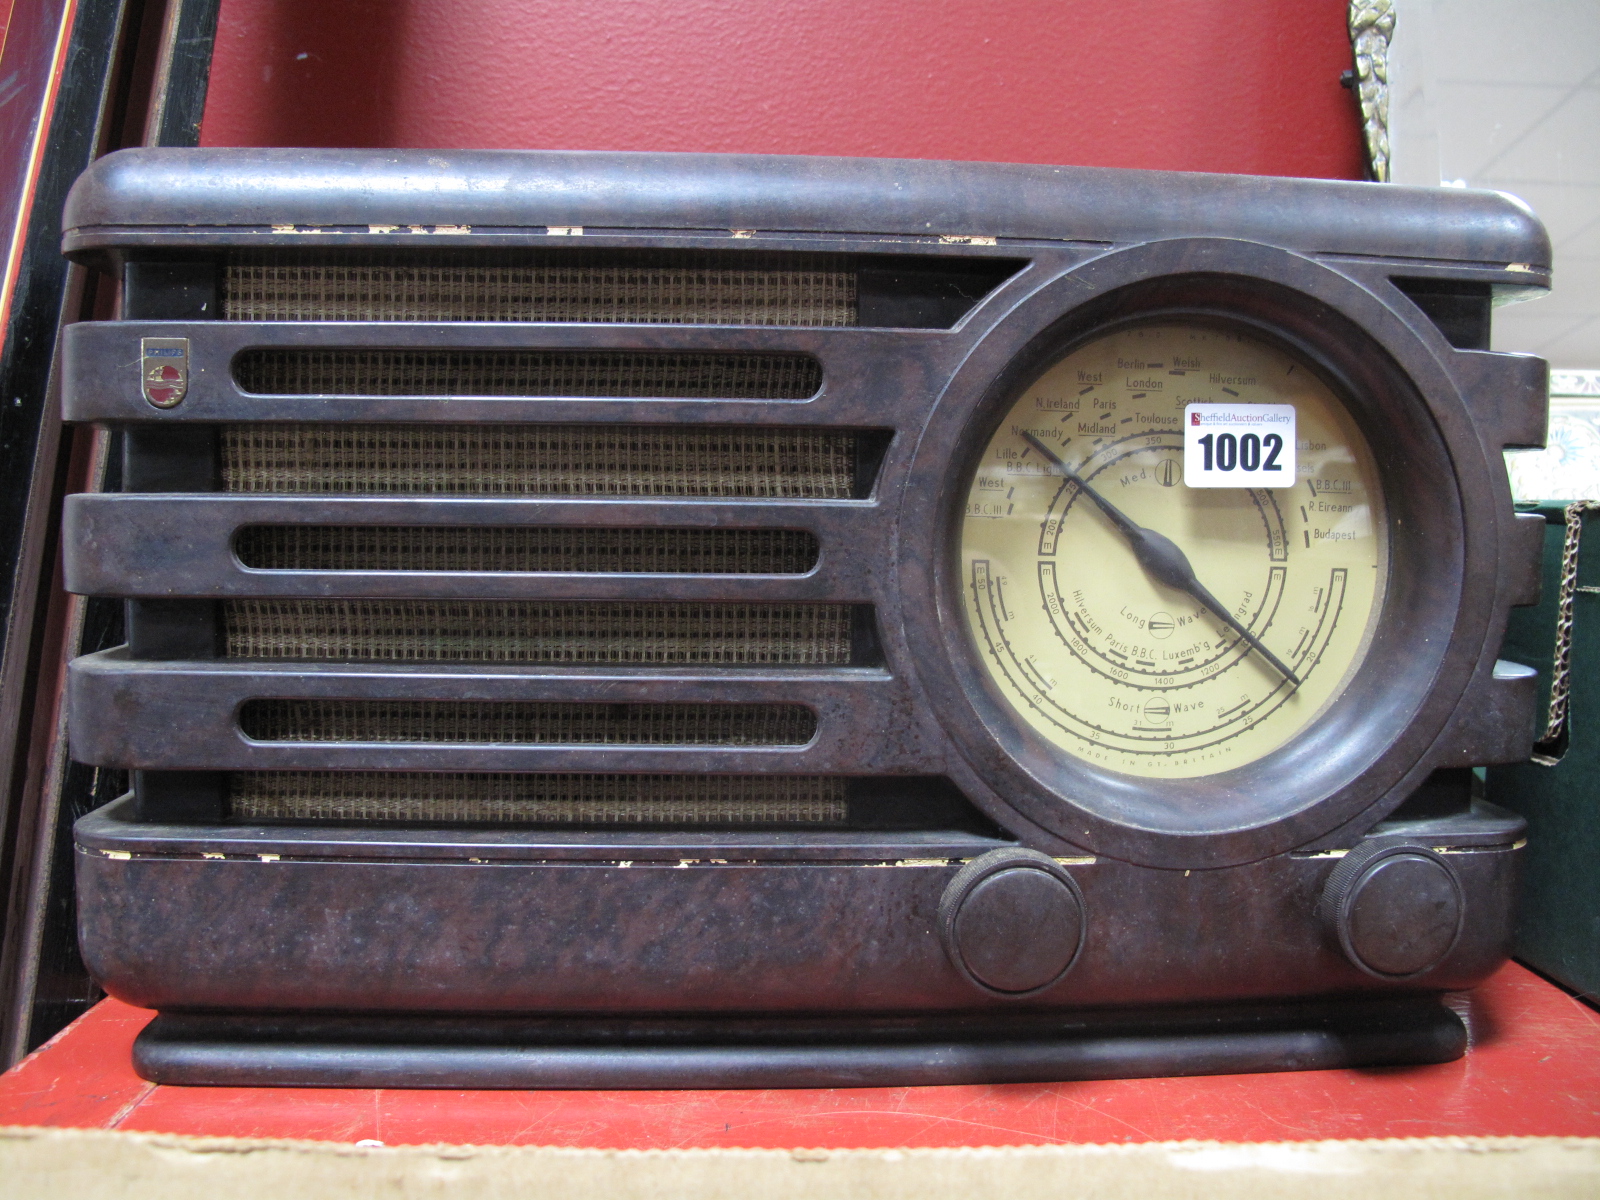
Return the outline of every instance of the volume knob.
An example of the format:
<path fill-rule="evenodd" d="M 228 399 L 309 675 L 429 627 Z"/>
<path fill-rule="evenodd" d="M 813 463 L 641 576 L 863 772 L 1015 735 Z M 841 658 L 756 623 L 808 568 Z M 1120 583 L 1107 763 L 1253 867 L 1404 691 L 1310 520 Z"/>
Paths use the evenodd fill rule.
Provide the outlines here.
<path fill-rule="evenodd" d="M 1437 967 L 1454 948 L 1464 924 L 1464 895 L 1454 869 L 1440 854 L 1423 847 L 1390 844 L 1352 850 L 1329 876 L 1319 907 L 1322 919 L 1350 961 L 1366 973 L 1382 979 L 1401 980 L 1417 977 Z"/>
<path fill-rule="evenodd" d="M 1039 852 L 1020 849 L 994 850 L 968 863 L 947 885 L 939 907 L 939 929 L 946 953 L 964 976 L 987 991 L 1016 996 L 1034 993 L 1057 982 L 1074 963 L 1083 942 L 1084 906 L 1078 885 L 1056 861 Z"/>

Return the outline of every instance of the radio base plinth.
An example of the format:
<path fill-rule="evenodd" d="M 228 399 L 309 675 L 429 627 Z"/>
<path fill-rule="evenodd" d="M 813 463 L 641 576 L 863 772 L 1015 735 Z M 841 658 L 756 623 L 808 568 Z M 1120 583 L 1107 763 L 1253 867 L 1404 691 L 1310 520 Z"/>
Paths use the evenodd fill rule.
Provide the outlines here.
<path fill-rule="evenodd" d="M 1139 1015 L 1022 1013 L 980 1017 L 833 1019 L 522 1020 L 507 1018 L 269 1016 L 240 1014 L 161 1014 L 137 1037 L 134 1054 L 136 1071 L 151 1082 L 177 1085 L 479 1089 L 605 1089 L 847 1087 L 1042 1082 L 1426 1064 L 1455 1060 L 1466 1051 L 1467 1033 L 1457 1015 L 1433 998 L 1411 996 L 1391 1000 L 1174 1010 Z"/>

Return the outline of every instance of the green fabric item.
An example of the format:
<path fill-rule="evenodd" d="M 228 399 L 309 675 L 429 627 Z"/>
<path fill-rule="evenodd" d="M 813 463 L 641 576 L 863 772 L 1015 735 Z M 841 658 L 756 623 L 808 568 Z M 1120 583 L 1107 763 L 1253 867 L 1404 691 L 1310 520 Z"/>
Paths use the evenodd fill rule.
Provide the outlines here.
<path fill-rule="evenodd" d="M 1578 591 L 1574 597 L 1569 706 L 1565 735 L 1554 752 L 1560 759 L 1553 767 L 1533 763 L 1491 768 L 1486 772 L 1487 798 L 1524 816 L 1529 824 L 1515 957 L 1591 998 L 1600 995 L 1600 593 Z M 1537 606 L 1513 609 L 1501 657 L 1538 668 L 1542 682 L 1539 730 L 1544 730 L 1544 705 L 1550 683 L 1565 523 L 1560 505 L 1537 508 L 1547 521 L 1541 601 Z M 1600 513 L 1586 515 L 1577 580 L 1579 587 L 1600 586 Z"/>

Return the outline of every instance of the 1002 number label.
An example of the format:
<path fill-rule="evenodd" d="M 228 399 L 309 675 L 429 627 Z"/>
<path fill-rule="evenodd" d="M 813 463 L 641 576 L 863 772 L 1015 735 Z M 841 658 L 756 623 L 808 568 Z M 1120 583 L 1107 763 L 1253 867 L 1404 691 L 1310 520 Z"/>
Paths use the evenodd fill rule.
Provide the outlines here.
<path fill-rule="evenodd" d="M 1193 404 L 1186 406 L 1184 420 L 1184 483 L 1190 487 L 1236 487 L 1261 488 L 1292 487 L 1295 479 L 1295 410 L 1292 404 Z"/>

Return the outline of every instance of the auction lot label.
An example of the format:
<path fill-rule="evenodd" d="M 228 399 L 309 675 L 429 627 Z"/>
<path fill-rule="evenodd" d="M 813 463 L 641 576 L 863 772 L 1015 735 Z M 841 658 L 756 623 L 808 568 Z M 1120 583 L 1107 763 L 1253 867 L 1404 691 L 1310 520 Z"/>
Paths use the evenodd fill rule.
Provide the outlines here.
<path fill-rule="evenodd" d="M 1194 488 L 1287 488 L 1295 485 L 1296 445 L 1295 406 L 1288 404 L 1197 404 L 1186 405 L 1184 419 L 1184 483 Z"/>

